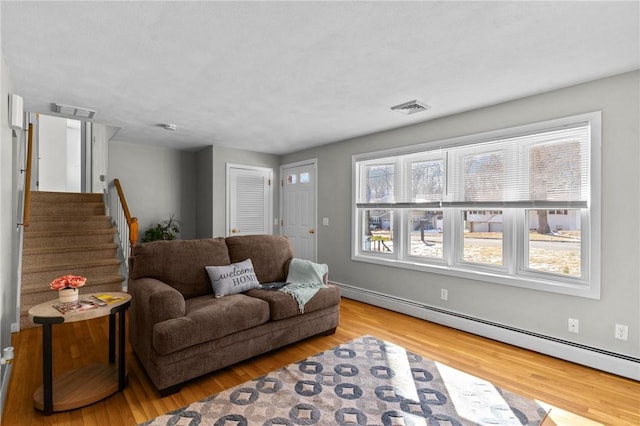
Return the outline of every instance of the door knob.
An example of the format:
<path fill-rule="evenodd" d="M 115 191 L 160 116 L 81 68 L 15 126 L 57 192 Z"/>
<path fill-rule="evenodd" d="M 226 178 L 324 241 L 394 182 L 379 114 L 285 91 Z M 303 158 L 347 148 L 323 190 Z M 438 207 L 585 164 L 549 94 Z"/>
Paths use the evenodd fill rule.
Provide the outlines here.
<path fill-rule="evenodd" d="M 309 234 L 314 234 L 315 232 L 315 230 L 313 229 L 309 229 Z"/>
<path fill-rule="evenodd" d="M 236 228 L 232 228 L 231 231 L 232 233 L 236 233 L 240 232 L 240 230 Z"/>

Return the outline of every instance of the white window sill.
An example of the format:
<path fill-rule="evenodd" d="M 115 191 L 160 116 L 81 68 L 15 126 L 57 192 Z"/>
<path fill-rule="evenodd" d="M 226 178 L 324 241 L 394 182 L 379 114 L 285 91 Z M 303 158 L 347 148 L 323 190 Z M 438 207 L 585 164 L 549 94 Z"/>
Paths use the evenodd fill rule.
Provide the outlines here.
<path fill-rule="evenodd" d="M 597 284 L 582 284 L 542 278 L 523 275 L 509 276 L 490 271 L 490 268 L 469 269 L 435 264 L 431 265 L 404 260 L 385 258 L 363 254 L 352 255 L 353 261 L 369 263 L 378 265 L 456 277 L 470 280 L 487 282 L 497 284 L 567 295 L 595 299 L 600 299 L 600 290 Z"/>

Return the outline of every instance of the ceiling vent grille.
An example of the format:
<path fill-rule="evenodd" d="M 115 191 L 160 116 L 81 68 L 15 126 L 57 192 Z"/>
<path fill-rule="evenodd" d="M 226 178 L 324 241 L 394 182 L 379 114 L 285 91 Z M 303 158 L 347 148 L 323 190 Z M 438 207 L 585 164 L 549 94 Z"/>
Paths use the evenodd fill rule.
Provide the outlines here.
<path fill-rule="evenodd" d="M 56 113 L 69 116 L 80 118 L 90 119 L 94 117 L 97 111 L 77 107 L 52 103 L 51 106 L 51 110 Z"/>
<path fill-rule="evenodd" d="M 408 115 L 420 112 L 429 110 L 431 107 L 425 103 L 421 102 L 417 100 L 410 100 L 412 101 L 405 102 L 401 104 L 391 107 L 391 110 L 399 112 L 403 114 Z"/>

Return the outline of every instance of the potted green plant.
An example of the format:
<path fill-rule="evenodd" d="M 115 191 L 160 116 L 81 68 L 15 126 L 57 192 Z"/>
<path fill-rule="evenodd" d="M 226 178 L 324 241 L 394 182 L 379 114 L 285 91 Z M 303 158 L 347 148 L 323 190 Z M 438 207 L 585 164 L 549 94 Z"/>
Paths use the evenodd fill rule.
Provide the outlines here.
<path fill-rule="evenodd" d="M 179 227 L 179 223 L 177 219 L 176 220 L 173 215 L 167 220 L 159 223 L 154 227 L 150 228 L 146 230 L 142 239 L 142 242 L 148 242 L 160 240 L 172 240 L 176 239 L 180 231 Z"/>

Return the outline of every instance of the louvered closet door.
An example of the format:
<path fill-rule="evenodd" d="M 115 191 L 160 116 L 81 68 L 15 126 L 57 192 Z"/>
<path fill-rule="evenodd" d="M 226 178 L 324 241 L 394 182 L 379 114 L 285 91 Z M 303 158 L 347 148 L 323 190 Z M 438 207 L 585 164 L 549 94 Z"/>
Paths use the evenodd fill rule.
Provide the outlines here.
<path fill-rule="evenodd" d="M 272 192 L 271 188 L 272 170 L 263 168 L 237 165 L 227 165 L 227 236 L 238 235 L 272 234 Z"/>

